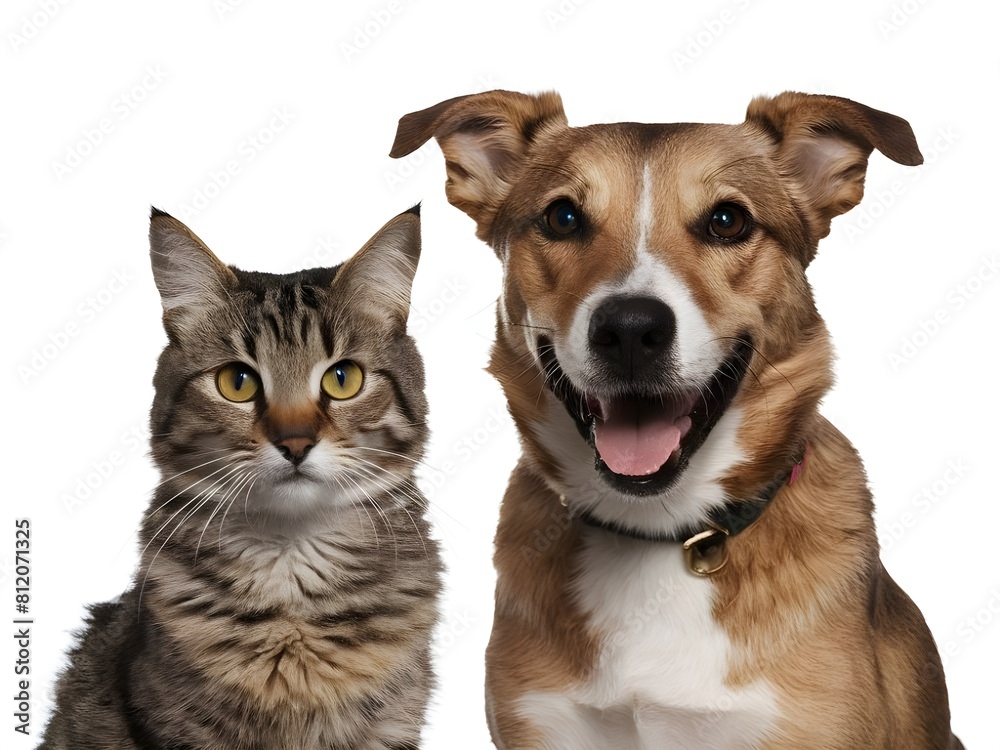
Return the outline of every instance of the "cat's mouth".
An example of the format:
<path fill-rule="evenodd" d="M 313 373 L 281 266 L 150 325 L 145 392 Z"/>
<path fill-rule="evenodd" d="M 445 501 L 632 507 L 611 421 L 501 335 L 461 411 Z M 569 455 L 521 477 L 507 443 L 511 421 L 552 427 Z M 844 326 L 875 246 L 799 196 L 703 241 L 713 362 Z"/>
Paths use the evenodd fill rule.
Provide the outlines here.
<path fill-rule="evenodd" d="M 749 337 L 741 336 L 711 376 L 699 386 L 678 392 L 663 390 L 645 391 L 634 387 L 631 392 L 617 393 L 584 392 L 577 389 L 560 366 L 554 347 L 547 338 L 539 338 L 537 352 L 545 372 L 547 388 L 562 402 L 581 435 L 594 452 L 595 469 L 610 486 L 626 494 L 644 496 L 662 493 L 676 481 L 734 399 L 746 374 L 753 349 Z"/>

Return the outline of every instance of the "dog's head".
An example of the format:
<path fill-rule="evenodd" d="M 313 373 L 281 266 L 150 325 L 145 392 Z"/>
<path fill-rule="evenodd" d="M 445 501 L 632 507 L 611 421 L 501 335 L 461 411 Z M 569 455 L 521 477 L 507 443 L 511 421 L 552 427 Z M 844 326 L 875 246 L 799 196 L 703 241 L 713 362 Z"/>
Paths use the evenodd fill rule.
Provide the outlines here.
<path fill-rule="evenodd" d="M 446 158 L 448 199 L 476 220 L 478 236 L 492 246 L 504 265 L 505 279 L 491 369 L 501 382 L 531 457 L 568 501 L 603 519 L 647 530 L 663 530 L 698 522 L 712 505 L 753 493 L 789 465 L 830 382 L 830 353 L 825 328 L 814 306 L 805 271 L 832 219 L 861 201 L 867 158 L 875 148 L 901 164 L 916 165 L 922 160 L 909 125 L 902 119 L 843 98 L 789 93 L 753 100 L 741 125 L 621 123 L 569 128 L 558 96 L 495 91 L 446 101 L 402 118 L 391 156 L 404 156 L 434 136 Z"/>

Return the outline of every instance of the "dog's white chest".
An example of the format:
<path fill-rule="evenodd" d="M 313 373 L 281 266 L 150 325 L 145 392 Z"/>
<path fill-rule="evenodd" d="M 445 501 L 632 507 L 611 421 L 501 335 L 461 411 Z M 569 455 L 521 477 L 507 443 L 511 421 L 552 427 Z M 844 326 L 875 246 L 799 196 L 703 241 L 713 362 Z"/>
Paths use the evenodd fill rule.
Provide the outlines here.
<path fill-rule="evenodd" d="M 772 689 L 763 683 L 737 689 L 724 684 L 733 644 L 711 616 L 713 585 L 687 572 L 679 545 L 654 545 L 618 538 L 594 529 L 589 548 L 584 552 L 577 586 L 578 598 L 597 630 L 606 634 L 600 657 L 588 682 L 562 694 L 528 694 L 521 699 L 520 711 L 546 730 L 548 747 L 634 750 L 658 748 L 697 748 L 704 750 L 758 747 L 773 726 L 778 713 Z"/>

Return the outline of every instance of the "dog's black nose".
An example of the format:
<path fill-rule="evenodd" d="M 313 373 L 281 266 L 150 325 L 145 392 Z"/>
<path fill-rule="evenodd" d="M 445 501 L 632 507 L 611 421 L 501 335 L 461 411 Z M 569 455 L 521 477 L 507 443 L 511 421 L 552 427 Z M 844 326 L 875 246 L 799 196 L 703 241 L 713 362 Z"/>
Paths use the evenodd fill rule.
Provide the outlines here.
<path fill-rule="evenodd" d="M 591 351 L 612 373 L 632 379 L 653 376 L 652 369 L 663 365 L 675 337 L 676 321 L 672 309 L 658 299 L 643 297 L 610 297 L 597 307 L 590 319 L 588 337 Z"/>

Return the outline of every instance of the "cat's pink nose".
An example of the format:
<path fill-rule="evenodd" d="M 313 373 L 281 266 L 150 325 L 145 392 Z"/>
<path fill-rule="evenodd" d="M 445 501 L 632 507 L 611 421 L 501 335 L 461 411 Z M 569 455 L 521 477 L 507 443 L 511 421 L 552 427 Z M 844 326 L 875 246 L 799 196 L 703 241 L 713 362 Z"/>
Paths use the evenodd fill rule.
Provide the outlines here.
<path fill-rule="evenodd" d="M 297 466 L 303 461 L 314 446 L 316 441 L 313 436 L 300 436 L 287 437 L 273 442 L 283 457 Z"/>

